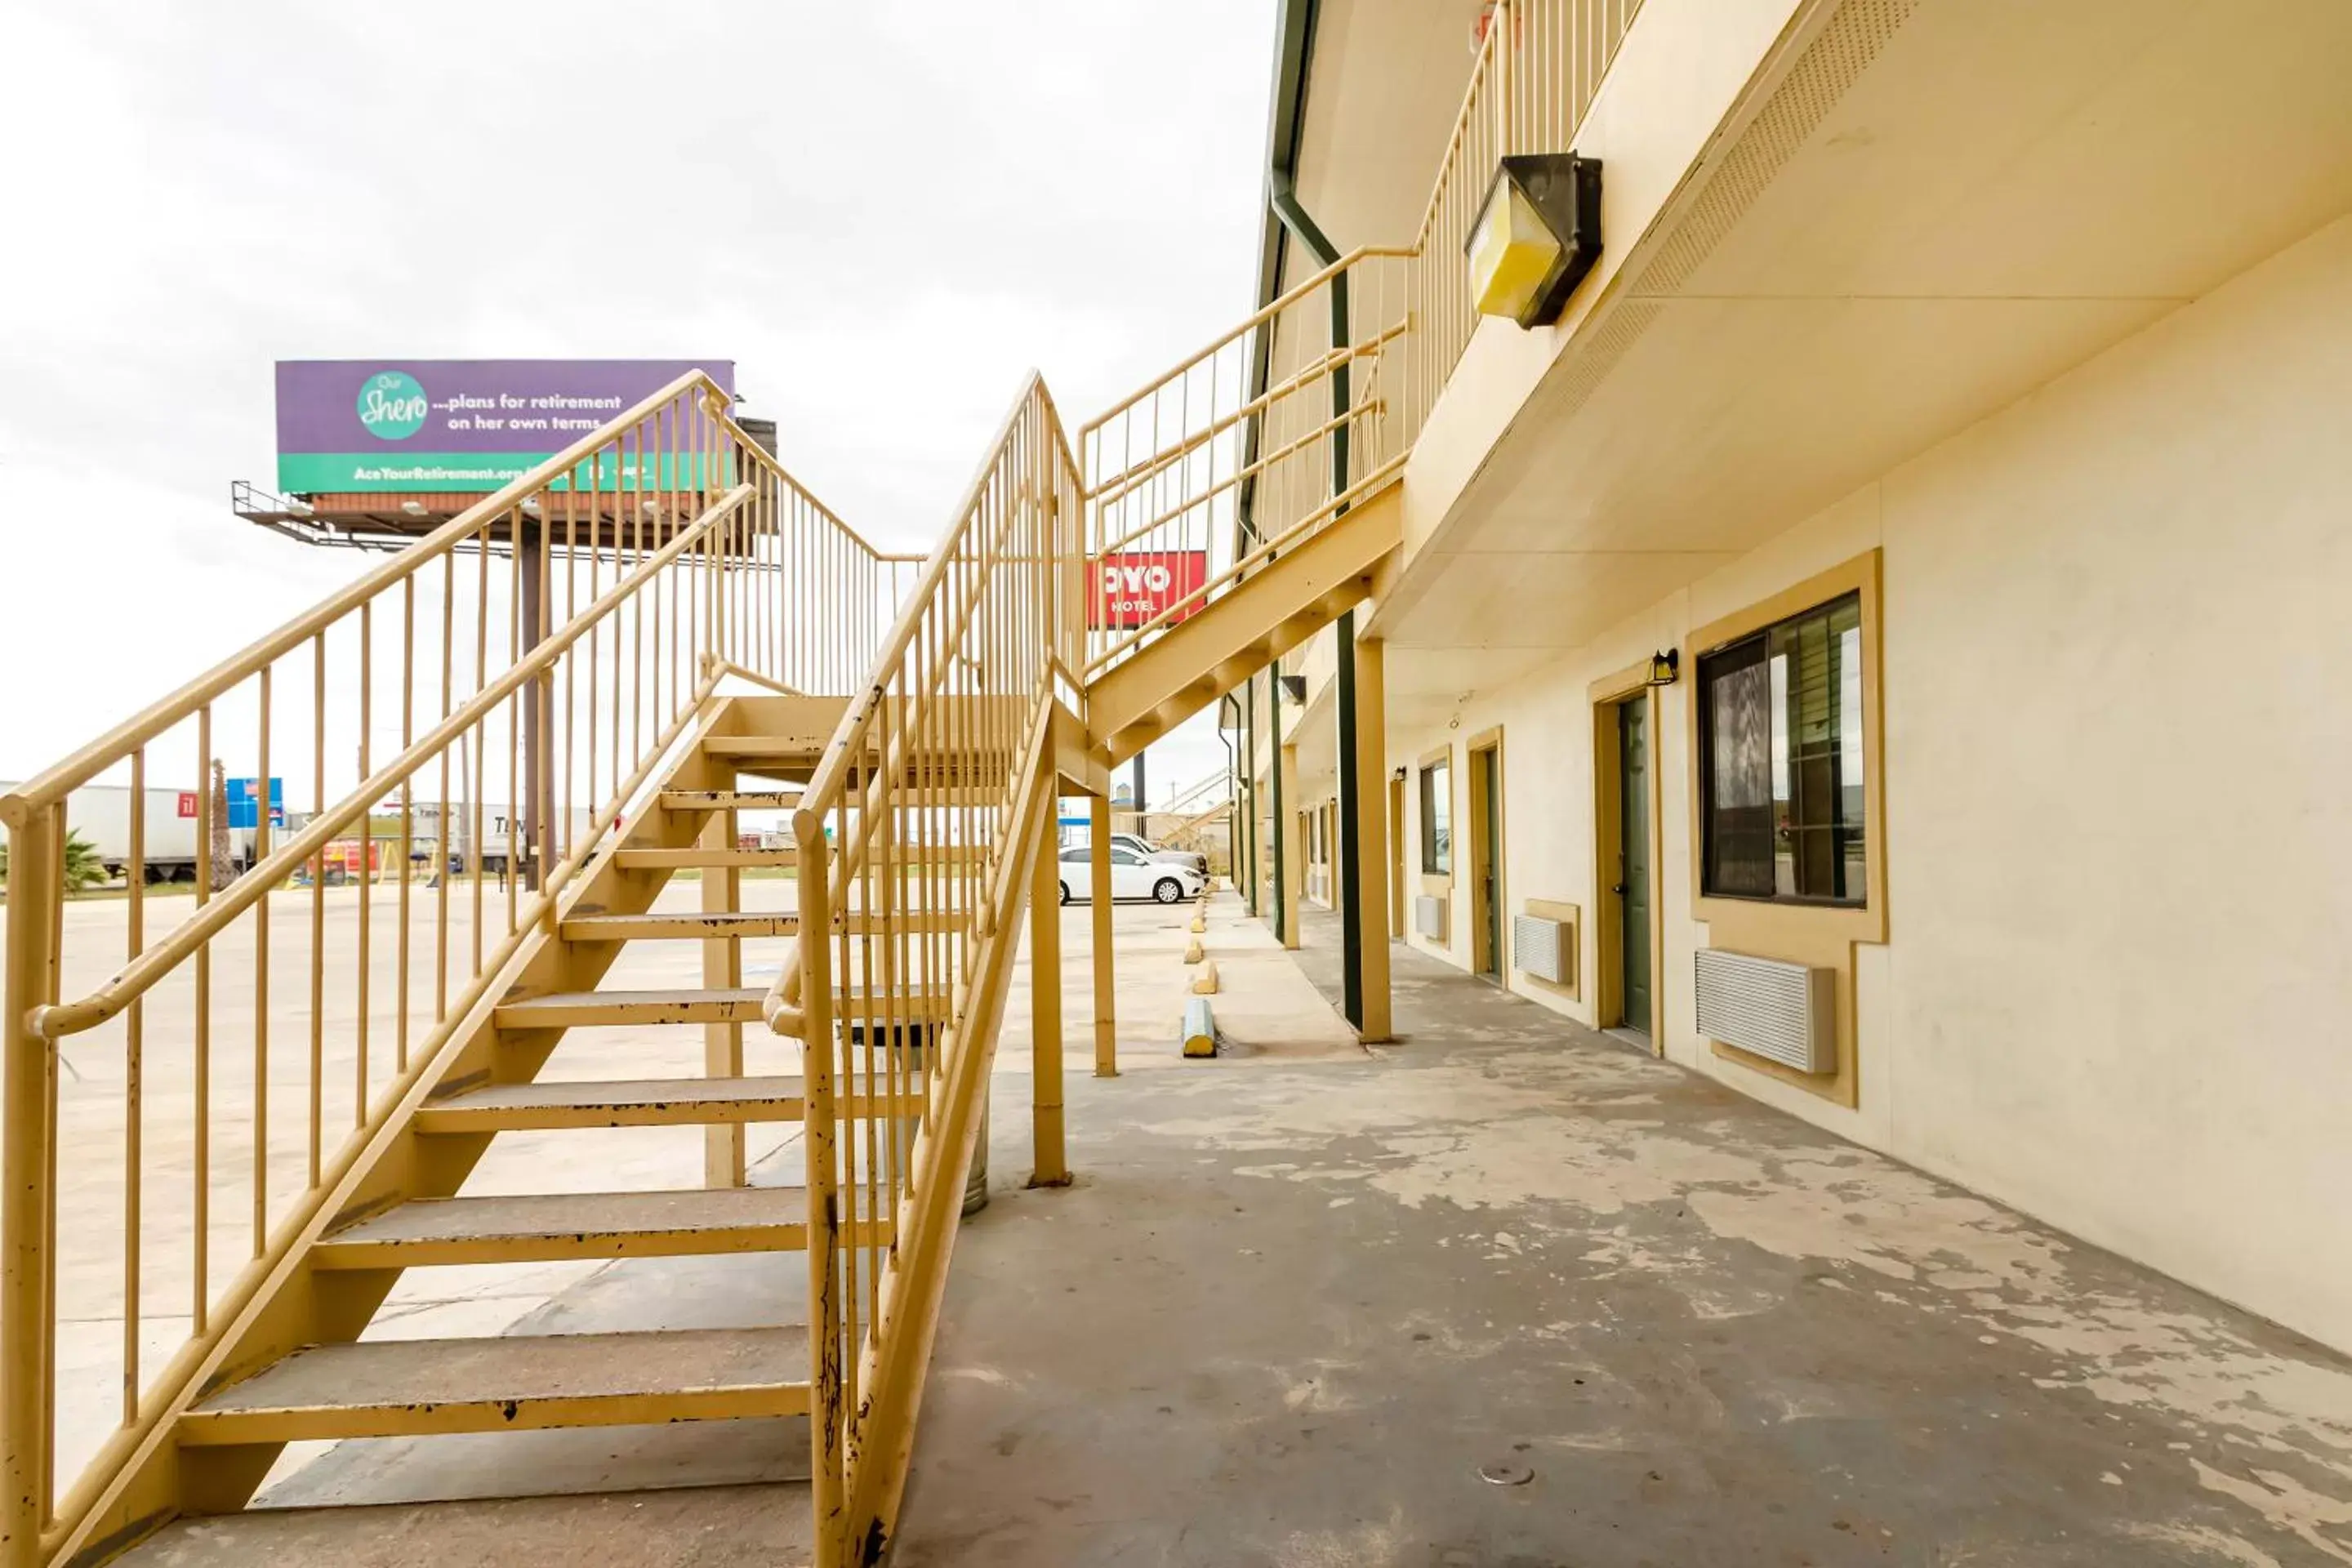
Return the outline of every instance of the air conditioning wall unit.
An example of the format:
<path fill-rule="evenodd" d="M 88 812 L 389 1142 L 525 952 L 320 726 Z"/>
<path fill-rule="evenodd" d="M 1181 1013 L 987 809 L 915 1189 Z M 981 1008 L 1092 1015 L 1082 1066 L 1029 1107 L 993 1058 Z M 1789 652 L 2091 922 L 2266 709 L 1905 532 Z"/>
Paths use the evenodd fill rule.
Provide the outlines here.
<path fill-rule="evenodd" d="M 1450 942 L 1450 898 L 1445 895 L 1421 894 L 1414 900 L 1414 930 L 1423 938 L 1440 942 Z"/>
<path fill-rule="evenodd" d="M 1713 949 L 1702 949 L 1696 953 L 1695 993 L 1698 1034 L 1809 1074 L 1832 1074 L 1837 1068 L 1835 971 Z"/>
<path fill-rule="evenodd" d="M 1575 922 L 1535 914 L 1518 914 L 1512 919 L 1512 954 L 1515 967 L 1528 975 L 1560 986 L 1573 986 L 1578 940 Z"/>

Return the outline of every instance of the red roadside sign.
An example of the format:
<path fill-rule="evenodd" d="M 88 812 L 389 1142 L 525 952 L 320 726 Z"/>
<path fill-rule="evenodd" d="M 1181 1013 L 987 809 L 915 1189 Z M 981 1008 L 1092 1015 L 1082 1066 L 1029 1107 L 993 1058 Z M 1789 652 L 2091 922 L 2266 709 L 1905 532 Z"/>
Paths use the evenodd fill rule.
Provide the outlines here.
<path fill-rule="evenodd" d="M 1114 552 L 1088 562 L 1089 628 L 1094 629 L 1129 629 L 1142 627 L 1181 604 L 1165 624 L 1180 623 L 1202 607 L 1199 599 L 1189 599 L 1207 582 L 1207 551 L 1150 551 Z"/>

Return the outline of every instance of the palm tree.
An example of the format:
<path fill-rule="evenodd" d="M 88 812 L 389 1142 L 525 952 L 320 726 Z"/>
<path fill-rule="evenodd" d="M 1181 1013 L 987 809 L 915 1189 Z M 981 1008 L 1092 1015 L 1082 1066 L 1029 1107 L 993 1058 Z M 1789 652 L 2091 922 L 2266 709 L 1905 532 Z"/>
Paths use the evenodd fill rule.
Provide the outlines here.
<path fill-rule="evenodd" d="M 100 885 L 109 879 L 109 873 L 95 846 L 78 832 L 69 831 L 65 846 L 61 882 L 66 890 L 71 891 Z M 5 882 L 8 873 L 8 853 L 5 842 L 0 842 L 0 882 Z"/>
<path fill-rule="evenodd" d="M 95 846 L 77 833 L 69 831 L 64 847 L 62 871 L 64 887 L 69 891 L 98 886 L 109 880 L 109 873 Z"/>

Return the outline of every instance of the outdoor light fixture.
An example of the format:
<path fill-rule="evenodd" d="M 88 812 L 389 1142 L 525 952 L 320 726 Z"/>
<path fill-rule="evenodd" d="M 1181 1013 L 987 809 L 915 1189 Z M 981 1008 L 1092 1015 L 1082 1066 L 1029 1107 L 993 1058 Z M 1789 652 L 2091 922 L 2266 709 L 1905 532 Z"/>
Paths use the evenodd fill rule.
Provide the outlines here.
<path fill-rule="evenodd" d="M 1283 692 L 1291 701 L 1303 704 L 1306 700 L 1306 677 L 1302 675 L 1285 675 L 1278 677 Z"/>
<path fill-rule="evenodd" d="M 1556 321 L 1570 294 L 1597 261 L 1601 248 L 1601 163 L 1572 153 L 1507 155 L 1502 161 L 1465 245 L 1475 308 L 1480 314 L 1508 317 L 1526 329 Z"/>
<path fill-rule="evenodd" d="M 1647 684 L 1653 687 L 1671 686 L 1678 678 L 1678 649 L 1671 649 L 1654 653 L 1651 661 Z"/>
<path fill-rule="evenodd" d="M 421 502 L 410 500 L 403 502 L 401 510 L 407 515 L 420 518 L 427 515 L 427 510 Z"/>

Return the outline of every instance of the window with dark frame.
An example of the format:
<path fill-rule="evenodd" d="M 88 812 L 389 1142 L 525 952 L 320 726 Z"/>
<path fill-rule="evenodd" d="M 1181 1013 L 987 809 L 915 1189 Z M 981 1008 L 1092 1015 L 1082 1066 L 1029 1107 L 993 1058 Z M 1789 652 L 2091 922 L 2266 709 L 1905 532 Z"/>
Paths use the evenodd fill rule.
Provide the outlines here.
<path fill-rule="evenodd" d="M 1433 875 L 1448 875 L 1452 868 L 1450 819 L 1450 757 L 1423 766 L 1420 772 L 1420 813 L 1423 872 Z"/>
<path fill-rule="evenodd" d="M 1867 900 L 1860 595 L 1851 594 L 1702 655 L 1697 663 L 1703 892 L 1710 896 L 1860 907 Z"/>

